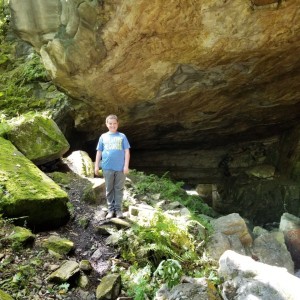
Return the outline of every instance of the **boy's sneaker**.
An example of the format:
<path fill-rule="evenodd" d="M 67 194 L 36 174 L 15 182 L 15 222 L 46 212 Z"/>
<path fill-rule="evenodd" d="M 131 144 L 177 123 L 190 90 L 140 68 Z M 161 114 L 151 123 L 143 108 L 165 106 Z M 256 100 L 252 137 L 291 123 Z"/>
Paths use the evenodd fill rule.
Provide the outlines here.
<path fill-rule="evenodd" d="M 119 218 L 124 218 L 123 213 L 121 211 L 117 211 L 119 212 L 116 212 L 116 217 Z"/>
<path fill-rule="evenodd" d="M 114 214 L 114 212 L 108 212 L 107 216 L 106 214 L 106 219 L 109 219 L 113 218 Z"/>

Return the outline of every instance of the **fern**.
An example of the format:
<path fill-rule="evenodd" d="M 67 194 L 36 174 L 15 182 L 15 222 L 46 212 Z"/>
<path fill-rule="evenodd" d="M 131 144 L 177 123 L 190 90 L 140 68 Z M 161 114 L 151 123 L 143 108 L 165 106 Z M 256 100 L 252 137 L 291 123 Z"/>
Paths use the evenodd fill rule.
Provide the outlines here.
<path fill-rule="evenodd" d="M 198 256 L 195 245 L 196 242 L 193 236 L 189 233 L 187 224 L 178 224 L 172 219 L 161 212 L 157 212 L 148 226 L 142 226 L 135 224 L 130 230 L 124 231 L 121 239 L 118 244 L 121 250 L 123 259 L 133 262 L 137 262 L 141 266 L 151 263 L 153 266 L 157 266 L 162 260 L 169 259 L 175 259 L 181 262 L 185 265 L 189 265 L 193 263 L 193 261 L 198 259 Z"/>
<path fill-rule="evenodd" d="M 148 244 L 146 245 L 141 247 L 140 251 L 142 252 L 151 253 L 151 260 L 155 262 L 156 265 L 165 259 L 175 259 L 181 262 L 183 262 L 183 258 L 179 255 L 176 252 L 166 245 L 162 244 Z"/>
<path fill-rule="evenodd" d="M 182 188 L 184 184 L 183 182 L 173 182 L 169 176 L 168 172 L 160 177 L 153 174 L 147 175 L 142 172 L 139 172 L 135 170 L 132 170 L 129 175 L 132 179 L 134 191 L 138 194 L 144 195 L 151 194 L 160 194 L 161 199 L 167 199 L 171 201 L 177 201 L 184 205 L 191 211 L 192 211 L 196 219 L 199 214 L 203 214 L 214 217 L 216 216 L 216 212 L 203 201 L 200 196 L 194 195 L 188 195 L 184 189 Z"/>

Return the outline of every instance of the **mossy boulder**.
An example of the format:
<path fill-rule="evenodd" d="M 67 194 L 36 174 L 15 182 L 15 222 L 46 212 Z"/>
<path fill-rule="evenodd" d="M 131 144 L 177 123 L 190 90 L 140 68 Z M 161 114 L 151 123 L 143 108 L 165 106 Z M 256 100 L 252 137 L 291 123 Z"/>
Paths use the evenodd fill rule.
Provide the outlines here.
<path fill-rule="evenodd" d="M 65 238 L 62 238 L 58 236 L 51 235 L 51 236 L 43 241 L 42 246 L 48 249 L 49 250 L 53 251 L 62 255 L 67 254 L 72 250 L 74 249 L 74 243 L 71 241 Z"/>
<path fill-rule="evenodd" d="M 15 223 L 23 225 L 25 220 L 29 228 L 40 229 L 49 229 L 57 227 L 65 223 L 69 219 L 69 214 L 67 206 L 68 196 L 66 192 L 61 189 L 58 185 L 47 176 L 20 152 L 14 146 L 11 142 L 0 137 L 0 211 L 5 217 L 14 218 L 18 218 Z"/>
<path fill-rule="evenodd" d="M 14 118 L 9 121 L 9 129 L 7 129 L 7 138 L 29 159 L 38 165 L 50 162 L 61 157 L 65 153 L 69 150 L 69 144 L 68 142 L 57 125 L 51 118 L 40 114 L 29 113 L 16 118 Z"/>

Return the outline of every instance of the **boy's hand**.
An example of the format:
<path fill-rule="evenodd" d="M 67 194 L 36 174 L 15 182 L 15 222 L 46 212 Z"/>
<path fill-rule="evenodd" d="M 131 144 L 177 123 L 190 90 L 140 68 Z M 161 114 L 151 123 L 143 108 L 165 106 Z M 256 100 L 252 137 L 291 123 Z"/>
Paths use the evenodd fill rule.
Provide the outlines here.
<path fill-rule="evenodd" d="M 99 176 L 99 169 L 97 168 L 95 168 L 95 175 Z"/>
<path fill-rule="evenodd" d="M 129 172 L 129 168 L 128 167 L 124 167 L 123 172 L 124 174 L 128 174 Z"/>

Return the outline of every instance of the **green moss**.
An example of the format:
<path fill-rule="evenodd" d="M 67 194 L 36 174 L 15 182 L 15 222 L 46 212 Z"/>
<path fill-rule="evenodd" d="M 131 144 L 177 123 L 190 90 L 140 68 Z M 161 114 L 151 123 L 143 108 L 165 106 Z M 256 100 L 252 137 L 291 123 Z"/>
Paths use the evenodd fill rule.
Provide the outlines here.
<path fill-rule="evenodd" d="M 55 172 L 53 172 L 48 175 L 52 180 L 58 184 L 64 186 L 62 185 L 67 185 L 71 183 L 72 179 L 70 173 Z"/>
<path fill-rule="evenodd" d="M 49 81 L 49 77 L 40 57 L 38 53 L 32 48 L 28 54 L 21 56 L 17 54 L 18 44 L 25 43 L 19 40 L 12 41 L 12 34 L 7 40 L 7 35 L 10 30 L 9 21 L 10 23 L 10 12 L 7 0 L 0 0 L 0 85 L 0 111 L 8 117 L 12 117 L 32 110 L 39 111 L 49 111 L 53 113 L 66 105 L 68 101 L 68 97 L 64 94 L 58 91 L 54 85 Z M 40 85 L 46 82 L 49 84 L 48 90 L 44 90 Z M 48 92 L 54 92 L 50 96 Z"/>
<path fill-rule="evenodd" d="M 43 247 L 53 251 L 62 255 L 67 254 L 74 248 L 74 243 L 71 241 L 67 239 L 56 236 L 51 236 L 43 242 Z"/>
<path fill-rule="evenodd" d="M 8 139 L 29 159 L 40 164 L 57 158 L 63 155 L 69 148 L 69 144 L 54 121 L 50 118 L 41 114 L 32 113 L 28 113 L 16 118 L 9 120 L 10 128 L 7 133 Z"/>
<path fill-rule="evenodd" d="M 11 217 L 27 217 L 28 225 L 52 225 L 53 222 L 59 224 L 68 217 L 67 203 L 68 197 L 66 193 L 61 188 L 42 172 L 13 146 L 10 142 L 0 137 L 0 163 L 1 167 L 0 174 L 0 185 L 1 189 L 0 198 L 0 208 L 3 212 L 4 216 Z"/>
<path fill-rule="evenodd" d="M 6 120 L 2 119 L 1 120 L 1 115 L 0 117 L 0 137 L 6 137 L 7 133 L 9 129 L 9 126 Z"/>
<path fill-rule="evenodd" d="M 96 202 L 97 201 L 95 192 L 93 188 L 93 184 L 89 184 L 83 188 L 82 195 L 80 200 L 87 203 L 95 204 Z"/>
<path fill-rule="evenodd" d="M 30 194 L 30 199 L 47 199 L 50 197 L 55 197 L 58 195 L 65 196 L 65 192 L 60 189 L 50 178 L 45 175 L 24 156 L 17 150 L 14 147 L 10 142 L 1 138 L 0 141 L 1 146 L 0 163 L 1 164 L 0 179 L 3 186 L 5 186 L 6 194 L 3 198 L 13 202 L 13 198 L 23 199 L 27 199 Z M 42 183 L 47 183 L 47 185 L 42 185 Z M 13 193 L 14 197 L 11 197 Z"/>
<path fill-rule="evenodd" d="M 35 240 L 35 235 L 29 229 L 22 227 L 16 226 L 13 228 L 13 232 L 8 236 L 8 239 L 12 241 L 12 244 L 14 248 L 18 248 L 29 243 L 33 242 L 34 238 Z"/>
<path fill-rule="evenodd" d="M 0 299 L 3 300 L 13 300 L 13 298 L 8 294 L 1 290 L 0 291 Z"/>

